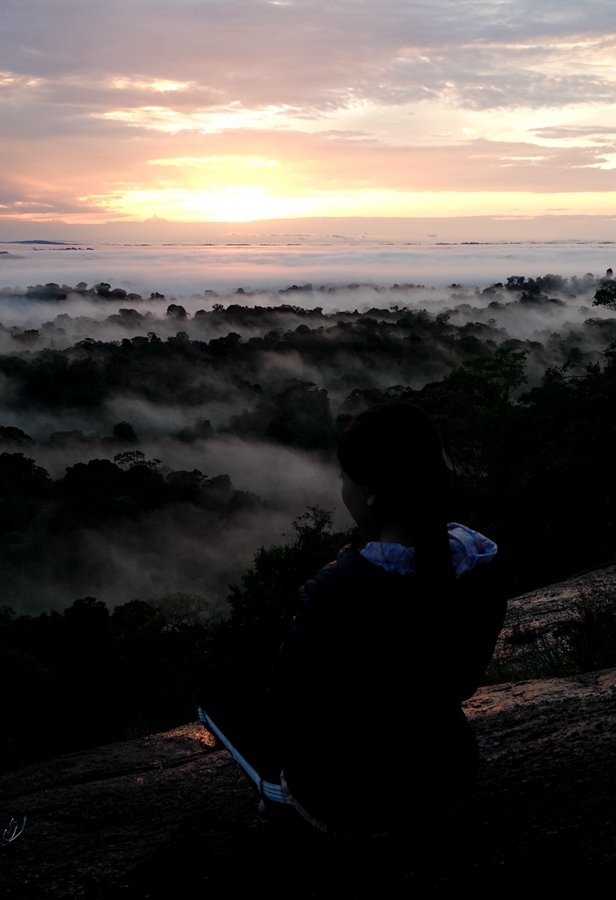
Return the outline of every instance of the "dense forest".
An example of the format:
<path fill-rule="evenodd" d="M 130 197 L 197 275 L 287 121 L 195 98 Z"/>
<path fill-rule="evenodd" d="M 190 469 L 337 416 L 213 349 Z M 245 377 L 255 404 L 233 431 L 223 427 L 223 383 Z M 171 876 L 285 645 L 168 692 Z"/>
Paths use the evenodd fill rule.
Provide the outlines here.
<path fill-rule="evenodd" d="M 560 281 L 512 279 L 495 286 L 469 319 L 468 310 L 434 313 L 401 305 L 325 314 L 321 308 L 219 305 L 189 320 L 228 333 L 206 339 L 187 332 L 188 313 L 173 303 L 167 311 L 177 327 L 164 339 L 150 331 L 110 341 L 88 337 L 66 347 L 36 346 L 41 337 L 4 329 L 16 348 L 0 356 L 2 425 L 0 429 L 0 650 L 8 730 L 0 751 L 4 768 L 60 750 L 165 728 L 193 718 L 194 686 L 205 664 L 227 657 L 258 667 L 275 649 L 298 586 L 356 533 L 332 530 L 332 513 L 313 502 L 304 514 L 306 494 L 293 493 L 293 466 L 313 465 L 315 484 L 333 472 L 335 436 L 354 414 L 384 400 L 404 397 L 424 407 L 440 424 L 450 465 L 452 488 L 451 515 L 497 541 L 510 596 L 616 557 L 616 479 L 612 462 L 616 446 L 616 317 L 616 287 L 610 273 L 591 284 L 597 315 L 537 339 L 513 337 L 486 310 L 560 309 L 570 303 L 576 286 Z M 179 466 L 176 461 L 241 458 L 246 483 L 265 459 L 284 459 L 291 470 L 279 493 L 262 491 L 258 482 L 235 489 L 236 472 Z M 140 413 L 141 421 L 112 418 L 122 407 L 118 400 Z M 97 716 L 82 711 L 79 698 L 85 682 Z M 122 308 L 129 332 L 147 315 Z M 240 550 L 222 566 L 214 560 L 230 542 Z M 100 426 L 58 428 L 64 422 Z M 146 567 L 167 577 L 146 577 Z M 155 582 L 170 590 L 154 594 Z"/>

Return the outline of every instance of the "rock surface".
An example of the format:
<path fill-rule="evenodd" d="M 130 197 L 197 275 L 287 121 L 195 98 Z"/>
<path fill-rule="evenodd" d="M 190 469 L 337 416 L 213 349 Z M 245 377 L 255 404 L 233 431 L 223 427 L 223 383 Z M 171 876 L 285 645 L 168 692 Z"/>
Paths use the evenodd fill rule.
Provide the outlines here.
<path fill-rule="evenodd" d="M 258 817 L 256 796 L 229 754 L 198 723 L 146 738 L 72 754 L 5 775 L 1 779 L 0 823 L 27 815 L 28 823 L 22 836 L 2 850 L 0 881 L 6 898 L 144 898 L 190 890 L 217 897 L 268 896 L 291 896 L 365 896 L 367 884 L 389 897 L 419 889 L 424 895 L 445 896 L 476 886 L 502 891 L 529 883 L 548 887 L 598 884 L 613 871 L 616 860 L 616 669 L 576 677 L 483 687 L 467 705 L 467 714 L 478 735 L 483 763 L 475 795 L 465 810 L 435 825 L 411 821 L 409 834 L 398 840 L 360 848 L 334 846 L 298 818 L 281 825 Z M 368 729 L 357 736 L 368 765 L 382 778 L 388 770 L 386 746 Z"/>
<path fill-rule="evenodd" d="M 256 897 L 283 898 L 392 896 L 457 896 L 464 892 L 506 897 L 528 893 L 601 889 L 616 873 L 616 668 L 578 676 L 482 687 L 465 707 L 478 738 L 483 763 L 474 796 L 464 809 L 433 824 L 409 815 L 409 832 L 394 839 L 360 845 L 332 843 L 291 811 L 277 822 L 258 816 L 258 797 L 233 759 L 198 722 L 144 738 L 62 756 L 0 776 L 0 833 L 12 819 L 28 818 L 23 835 L 0 849 L 0 887 L 3 897 L 30 900 L 146 898 L 187 893 L 220 898 Z M 501 646 L 502 652 L 519 652 L 507 639 L 515 627 L 554 636 L 571 618 L 571 606 L 579 589 L 614 590 L 615 566 L 511 600 Z M 395 762 L 388 758 L 386 741 L 365 722 L 358 727 L 358 751 L 365 756 L 367 777 L 390 779 L 395 790 Z M 315 729 L 314 743 L 324 739 Z"/>
<path fill-rule="evenodd" d="M 616 596 L 616 565 L 608 565 L 552 585 L 535 590 L 509 600 L 506 619 L 495 650 L 495 657 L 504 662 L 514 662 L 520 665 L 527 661 L 532 663 L 537 654 L 537 643 L 542 649 L 554 648 L 561 644 L 561 639 L 566 636 L 571 626 L 579 617 L 580 605 L 595 603 L 603 598 Z"/>

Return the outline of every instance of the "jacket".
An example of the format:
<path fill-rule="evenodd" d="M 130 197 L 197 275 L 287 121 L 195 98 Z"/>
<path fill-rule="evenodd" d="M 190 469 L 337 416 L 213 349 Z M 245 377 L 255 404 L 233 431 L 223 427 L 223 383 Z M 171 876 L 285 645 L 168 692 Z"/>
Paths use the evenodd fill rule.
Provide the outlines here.
<path fill-rule="evenodd" d="M 463 572 L 451 588 L 434 590 L 413 574 L 402 575 L 375 564 L 350 545 L 341 549 L 336 560 L 322 569 L 300 589 L 300 610 L 291 623 L 281 649 L 272 689 L 278 700 L 284 735 L 284 781 L 296 805 L 316 821 L 336 830 L 371 833 L 393 830 L 408 818 L 410 810 L 442 809 L 456 804 L 474 781 L 477 765 L 476 743 L 461 710 L 461 703 L 476 691 L 490 658 L 505 615 L 506 603 L 499 588 L 495 561 Z"/>

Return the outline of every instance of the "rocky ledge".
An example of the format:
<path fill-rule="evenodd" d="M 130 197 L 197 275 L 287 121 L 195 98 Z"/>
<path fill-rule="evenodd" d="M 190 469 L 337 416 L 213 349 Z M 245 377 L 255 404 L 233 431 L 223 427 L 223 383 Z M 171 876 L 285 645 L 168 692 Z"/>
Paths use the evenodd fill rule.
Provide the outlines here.
<path fill-rule="evenodd" d="M 513 667 L 517 669 L 542 669 L 551 658 L 552 664 L 557 663 L 557 656 L 566 657 L 568 640 L 572 632 L 588 613 L 599 613 L 611 605 L 616 594 L 616 564 L 609 564 L 572 577 L 561 582 L 529 592 L 509 600 L 506 619 L 495 650 L 494 658 L 502 668 Z"/>
<path fill-rule="evenodd" d="M 6 899 L 73 898 L 146 898 L 189 891 L 214 897 L 362 897 L 372 891 L 384 896 L 455 896 L 465 889 L 482 896 L 496 892 L 505 897 L 524 891 L 600 889 L 616 870 L 616 668 L 578 676 L 482 687 L 465 708 L 477 734 L 483 760 L 475 795 L 463 810 L 434 824 L 415 819 L 409 809 L 409 832 L 394 839 L 357 846 L 330 842 L 295 815 L 281 823 L 260 818 L 255 793 L 230 756 L 198 722 L 145 738 L 74 753 L 10 773 L 0 778 L 0 828 L 28 816 L 23 835 L 0 849 L 0 882 Z M 366 723 L 358 723 L 358 751 L 365 756 L 367 777 L 389 778 L 395 788 L 395 766 L 405 763 L 388 758 L 386 739 Z M 315 729 L 314 742 L 324 740 Z"/>

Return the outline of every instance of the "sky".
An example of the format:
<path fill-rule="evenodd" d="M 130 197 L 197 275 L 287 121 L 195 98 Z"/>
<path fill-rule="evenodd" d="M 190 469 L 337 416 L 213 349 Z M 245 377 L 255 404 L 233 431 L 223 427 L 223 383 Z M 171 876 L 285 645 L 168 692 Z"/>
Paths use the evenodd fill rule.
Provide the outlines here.
<path fill-rule="evenodd" d="M 600 222 L 607 238 L 616 234 L 616 4 L 608 0 L 260 0 L 3 0 L 0 10 L 0 222 L 4 239 L 23 234 L 24 224 L 96 225 L 163 221 L 193 223 L 324 217 L 486 217 L 512 223 L 543 217 L 575 219 L 578 237 L 597 236 L 592 223 Z"/>

